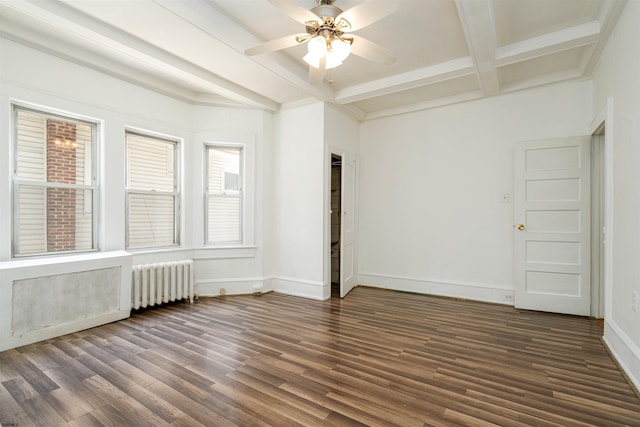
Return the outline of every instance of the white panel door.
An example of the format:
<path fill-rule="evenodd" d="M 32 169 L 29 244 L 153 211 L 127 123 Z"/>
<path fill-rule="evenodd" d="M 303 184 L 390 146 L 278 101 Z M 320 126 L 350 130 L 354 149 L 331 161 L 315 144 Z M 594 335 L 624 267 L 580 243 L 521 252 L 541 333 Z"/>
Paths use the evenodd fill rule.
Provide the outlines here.
<path fill-rule="evenodd" d="M 527 142 L 517 146 L 515 154 L 515 252 L 514 258 L 515 270 L 515 306 L 519 308 L 586 316 L 590 315 L 590 152 L 590 137 L 573 137 L 560 139 Z"/>
<path fill-rule="evenodd" d="M 344 297 L 355 285 L 355 247 L 354 243 L 355 239 L 355 195 L 356 173 L 356 159 L 345 153 L 342 158 L 341 210 L 340 263 L 340 298 Z"/>

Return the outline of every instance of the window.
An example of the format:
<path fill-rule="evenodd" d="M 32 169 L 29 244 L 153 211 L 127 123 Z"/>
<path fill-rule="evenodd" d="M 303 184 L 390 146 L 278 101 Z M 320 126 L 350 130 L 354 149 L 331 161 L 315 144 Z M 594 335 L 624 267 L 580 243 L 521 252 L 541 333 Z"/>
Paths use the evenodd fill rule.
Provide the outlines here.
<path fill-rule="evenodd" d="M 206 243 L 217 244 L 242 244 L 242 213 L 243 207 L 242 180 L 243 147 L 239 146 L 222 146 L 206 145 L 207 179 L 205 189 L 206 223 Z"/>
<path fill-rule="evenodd" d="M 127 248 L 142 248 L 165 247 L 179 244 L 179 229 L 178 225 L 179 197 L 177 176 L 178 162 L 178 141 L 150 136 L 127 131 L 126 135 L 127 157 L 127 213 L 126 244 Z"/>
<path fill-rule="evenodd" d="M 13 252 L 14 256 L 97 250 L 96 214 L 97 210 L 96 147 L 97 124 L 71 118 L 15 106 L 13 110 L 15 137 L 13 188 Z"/>

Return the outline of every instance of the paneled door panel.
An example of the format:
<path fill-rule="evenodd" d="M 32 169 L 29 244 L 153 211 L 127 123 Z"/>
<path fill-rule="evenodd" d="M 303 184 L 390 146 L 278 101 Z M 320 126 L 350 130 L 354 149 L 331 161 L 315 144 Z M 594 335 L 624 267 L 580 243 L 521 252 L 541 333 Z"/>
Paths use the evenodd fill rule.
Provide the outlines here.
<path fill-rule="evenodd" d="M 340 240 L 341 244 L 340 257 L 340 298 L 344 297 L 355 285 L 355 196 L 356 174 L 356 159 L 348 154 L 344 154 L 342 160 L 341 210 L 341 236 Z"/>
<path fill-rule="evenodd" d="M 515 307 L 520 308 L 578 315 L 590 315 L 590 137 L 573 137 L 569 138 L 526 142 L 519 145 L 515 153 L 515 252 L 514 256 L 515 296 Z"/>

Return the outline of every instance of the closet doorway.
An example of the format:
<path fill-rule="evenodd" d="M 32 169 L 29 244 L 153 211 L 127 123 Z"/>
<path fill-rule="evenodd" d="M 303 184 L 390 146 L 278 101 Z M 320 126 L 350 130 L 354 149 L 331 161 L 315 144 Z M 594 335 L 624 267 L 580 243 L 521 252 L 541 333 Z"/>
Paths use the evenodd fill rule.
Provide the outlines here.
<path fill-rule="evenodd" d="M 331 297 L 340 298 L 340 279 L 341 231 L 341 211 L 342 189 L 342 157 L 333 153 L 331 156 L 331 188 L 330 193 L 331 215 L 330 240 L 331 250 L 330 254 L 331 266 Z"/>
<path fill-rule="evenodd" d="M 328 256 L 330 261 L 325 265 L 329 270 L 331 286 L 331 297 L 345 297 L 356 284 L 356 255 L 355 251 L 356 209 L 356 181 L 357 173 L 356 158 L 348 153 L 342 152 L 332 152 L 330 159 L 330 180 L 327 185 L 329 192 L 328 206 L 330 206 L 330 226 L 326 236 L 329 250 Z"/>

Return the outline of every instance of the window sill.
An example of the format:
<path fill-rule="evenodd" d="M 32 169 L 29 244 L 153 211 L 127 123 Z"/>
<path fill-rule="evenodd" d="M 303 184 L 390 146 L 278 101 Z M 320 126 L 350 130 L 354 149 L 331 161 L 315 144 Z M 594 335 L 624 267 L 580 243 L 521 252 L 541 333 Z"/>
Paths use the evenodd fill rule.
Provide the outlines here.
<path fill-rule="evenodd" d="M 148 248 L 129 248 L 125 250 L 133 255 L 146 255 L 172 253 L 178 253 L 182 251 L 189 252 L 191 249 L 178 246 L 166 246 L 168 247 Z"/>
<path fill-rule="evenodd" d="M 194 249 L 194 260 L 234 259 L 247 258 L 256 258 L 257 246 L 249 245 L 237 245 L 235 246 L 211 246 L 198 248 Z"/>
<path fill-rule="evenodd" d="M 60 255 L 50 256 L 43 256 L 28 258 L 22 258 L 5 261 L 0 261 L 0 270 L 22 268 L 27 268 L 56 265 L 58 264 L 63 265 L 73 263 L 79 263 L 91 261 L 99 261 L 113 258 L 128 257 L 131 255 L 124 251 L 107 251 L 105 252 L 94 252 L 79 254 Z"/>

